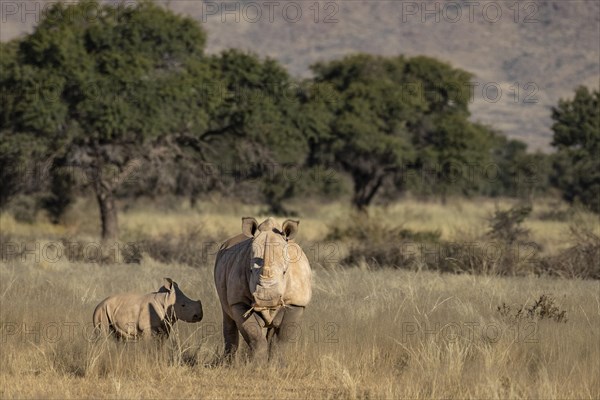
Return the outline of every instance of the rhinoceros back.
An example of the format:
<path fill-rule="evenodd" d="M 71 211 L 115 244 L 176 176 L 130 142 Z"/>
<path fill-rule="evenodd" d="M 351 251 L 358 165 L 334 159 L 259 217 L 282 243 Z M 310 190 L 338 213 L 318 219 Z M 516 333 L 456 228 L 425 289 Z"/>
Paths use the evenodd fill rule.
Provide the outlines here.
<path fill-rule="evenodd" d="M 101 302 L 96 308 L 93 315 L 94 326 L 102 331 L 114 333 L 123 338 L 131 338 L 140 335 L 149 335 L 154 332 L 164 331 L 165 308 L 161 303 L 162 297 L 167 296 L 163 293 L 154 293 L 144 295 L 132 294 L 123 294 L 110 296 Z"/>
<path fill-rule="evenodd" d="M 239 303 L 251 304 L 252 298 L 247 282 L 246 268 L 249 268 L 249 256 L 252 243 L 250 239 L 243 235 L 237 235 L 224 242 L 216 256 L 214 275 L 217 292 L 221 301 L 223 308 L 227 310 L 230 306 Z"/>

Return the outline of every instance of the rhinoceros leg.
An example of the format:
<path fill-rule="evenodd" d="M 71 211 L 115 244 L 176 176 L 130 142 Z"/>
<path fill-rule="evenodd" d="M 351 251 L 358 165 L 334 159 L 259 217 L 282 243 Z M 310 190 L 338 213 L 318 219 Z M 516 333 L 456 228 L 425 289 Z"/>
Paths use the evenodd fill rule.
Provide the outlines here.
<path fill-rule="evenodd" d="M 301 329 L 300 324 L 305 307 L 289 305 L 285 308 L 283 318 L 276 331 L 278 342 L 283 343 L 288 343 L 296 341 L 299 339 L 300 331 Z"/>
<path fill-rule="evenodd" d="M 300 323 L 303 315 L 304 307 L 287 305 L 284 309 L 281 309 L 275 318 L 273 323 L 274 327 L 270 329 L 269 335 L 270 353 L 270 357 L 269 358 L 277 363 L 283 368 L 286 364 L 285 356 L 284 356 L 286 345 L 298 341 L 300 336 L 301 330 Z"/>
<path fill-rule="evenodd" d="M 223 331 L 225 350 L 225 355 L 226 359 L 232 357 L 235 353 L 238 347 L 239 343 L 239 334 L 238 329 L 234 320 L 230 317 L 223 310 Z"/>
<path fill-rule="evenodd" d="M 266 329 L 261 325 L 262 319 L 256 313 L 252 313 L 246 317 L 243 316 L 249 308 L 249 306 L 242 304 L 237 304 L 232 306 L 232 312 L 238 329 L 246 342 L 250 347 L 252 351 L 252 358 L 258 361 L 266 361 L 268 357 L 268 346 L 266 336 Z"/>

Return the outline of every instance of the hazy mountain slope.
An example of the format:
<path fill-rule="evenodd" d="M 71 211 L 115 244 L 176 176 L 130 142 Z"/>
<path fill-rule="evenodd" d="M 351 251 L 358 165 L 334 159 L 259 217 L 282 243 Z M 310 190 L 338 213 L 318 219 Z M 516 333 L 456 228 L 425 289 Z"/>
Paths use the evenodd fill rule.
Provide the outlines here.
<path fill-rule="evenodd" d="M 410 55 L 423 54 L 437 57 L 476 74 L 472 108 L 473 118 L 494 126 L 511 136 L 527 141 L 532 148 L 547 149 L 551 138 L 549 109 L 561 97 L 571 96 L 574 87 L 580 84 L 597 87 L 600 77 L 600 1 L 523 1 L 519 3 L 519 15 L 515 15 L 514 1 L 472 2 L 334 1 L 224 2 L 180 0 L 165 2 L 172 10 L 190 15 L 204 23 L 209 34 L 208 51 L 215 52 L 232 47 L 247 49 L 279 60 L 296 76 L 310 76 L 309 67 L 314 62 L 340 57 L 351 52 L 368 52 L 387 55 L 404 54 Z M 2 18 L 2 41 L 31 28 L 31 23 Z M 424 21 L 422 11 L 435 10 Z M 497 93 L 495 87 L 499 87 L 503 92 L 496 102 Z M 488 87 L 487 97 L 481 92 L 486 83 Z M 457 14 L 456 3 L 460 6 L 461 16 Z M 296 17 L 299 8 L 303 15 Z"/>

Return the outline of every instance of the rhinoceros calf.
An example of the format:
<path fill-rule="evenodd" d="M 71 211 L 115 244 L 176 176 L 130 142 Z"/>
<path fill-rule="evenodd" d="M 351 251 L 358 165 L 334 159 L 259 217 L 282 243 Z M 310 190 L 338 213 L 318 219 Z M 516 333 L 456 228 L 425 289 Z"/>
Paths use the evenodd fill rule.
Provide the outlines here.
<path fill-rule="evenodd" d="M 254 218 L 242 218 L 242 233 L 226 241 L 217 254 L 214 273 L 215 282 L 223 313 L 223 331 L 226 357 L 233 356 L 238 346 L 240 332 L 256 359 L 264 360 L 268 357 L 270 340 L 274 336 L 284 343 L 294 339 L 299 332 L 299 323 L 304 310 L 311 298 L 311 269 L 305 253 L 293 240 L 298 230 L 299 221 L 287 220 L 280 226 L 270 217 L 259 225 Z"/>
<path fill-rule="evenodd" d="M 178 319 L 188 322 L 198 322 L 202 320 L 203 314 L 201 302 L 189 299 L 179 288 L 177 283 L 166 277 L 164 284 L 157 292 L 146 294 L 122 294 L 111 296 L 102 301 L 96 308 L 93 315 L 93 321 L 95 329 L 100 332 L 111 333 L 120 339 L 135 339 L 156 336 L 168 337 L 172 327 Z"/>

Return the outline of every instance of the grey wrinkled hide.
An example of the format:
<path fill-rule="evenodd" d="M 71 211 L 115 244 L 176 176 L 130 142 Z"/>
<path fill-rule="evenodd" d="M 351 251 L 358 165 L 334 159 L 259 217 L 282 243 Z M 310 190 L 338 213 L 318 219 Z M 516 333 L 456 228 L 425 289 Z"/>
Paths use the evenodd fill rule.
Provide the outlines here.
<path fill-rule="evenodd" d="M 156 292 L 145 294 L 122 294 L 111 296 L 102 301 L 96 308 L 93 315 L 93 321 L 95 329 L 106 334 L 113 334 L 117 338 L 126 340 L 144 338 L 155 336 L 168 337 L 174 323 L 180 319 L 187 322 L 198 322 L 204 317 L 201 302 L 189 299 L 179 288 L 177 284 L 169 278 L 165 278 L 165 284 Z"/>
<path fill-rule="evenodd" d="M 293 240 L 298 228 L 298 222 L 289 220 L 279 226 L 271 217 L 259 225 L 254 218 L 242 218 L 242 234 L 225 241 L 217 254 L 214 273 L 216 289 L 220 300 L 223 316 L 223 331 L 225 346 L 225 354 L 227 359 L 235 353 L 239 344 L 239 332 L 250 347 L 254 358 L 265 361 L 268 357 L 270 340 L 273 336 L 282 344 L 298 338 L 302 314 L 311 299 L 311 269 L 305 254 Z M 258 306 L 260 311 L 251 309 Z M 272 308 L 266 310 L 260 308 Z"/>

